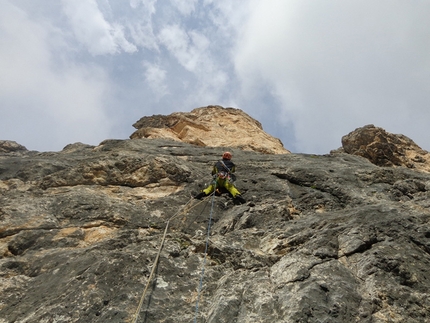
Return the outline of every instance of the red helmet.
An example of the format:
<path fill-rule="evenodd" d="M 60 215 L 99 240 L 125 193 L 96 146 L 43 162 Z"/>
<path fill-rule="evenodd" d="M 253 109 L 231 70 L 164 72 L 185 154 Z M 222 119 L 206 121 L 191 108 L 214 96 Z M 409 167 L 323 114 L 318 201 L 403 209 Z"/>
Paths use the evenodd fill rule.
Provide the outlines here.
<path fill-rule="evenodd" d="M 222 156 L 223 160 L 224 159 L 230 160 L 232 158 L 232 154 L 229 152 L 224 152 Z"/>

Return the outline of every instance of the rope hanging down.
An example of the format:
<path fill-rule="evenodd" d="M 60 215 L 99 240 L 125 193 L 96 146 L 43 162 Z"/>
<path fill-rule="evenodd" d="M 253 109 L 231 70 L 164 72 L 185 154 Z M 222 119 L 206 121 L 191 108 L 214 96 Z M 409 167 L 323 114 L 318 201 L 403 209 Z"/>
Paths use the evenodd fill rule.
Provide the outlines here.
<path fill-rule="evenodd" d="M 191 198 L 189 201 L 172 216 L 167 220 L 165 228 L 158 252 L 154 261 L 151 272 L 146 285 L 140 299 L 138 307 L 134 315 L 133 323 L 136 323 L 138 319 L 146 294 L 151 282 L 152 282 L 159 259 L 165 240 L 169 226 L 171 220 L 172 220 L 179 215 L 185 211 L 186 212 L 190 211 L 193 208 L 199 205 L 205 201 L 206 199 L 203 200 L 188 209 L 186 208 L 194 198 Z"/>
<path fill-rule="evenodd" d="M 143 292 L 137 309 L 134 315 L 133 323 L 136 323 L 147 291 L 152 280 L 155 272 L 155 270 L 158 264 L 159 259 L 165 240 L 170 222 L 172 220 L 184 211 L 184 210 L 189 211 L 191 208 L 190 209 L 186 209 L 186 208 L 190 203 L 193 199 L 192 197 L 187 203 L 172 216 L 167 220 L 165 228 L 158 252 L 154 261 L 152 269 L 146 285 Z M 193 208 L 198 205 L 201 203 L 199 203 L 191 207 Z"/>
<path fill-rule="evenodd" d="M 211 228 L 212 218 L 214 206 L 214 202 L 216 189 L 216 185 L 217 181 L 215 179 L 214 184 L 214 191 L 212 195 L 210 214 L 208 224 L 207 234 L 206 241 L 204 256 L 204 260 L 203 262 L 201 275 L 199 285 L 195 311 L 194 323 L 198 322 L 197 321 L 200 297 L 202 288 L 206 262 L 209 243 L 210 234 Z"/>

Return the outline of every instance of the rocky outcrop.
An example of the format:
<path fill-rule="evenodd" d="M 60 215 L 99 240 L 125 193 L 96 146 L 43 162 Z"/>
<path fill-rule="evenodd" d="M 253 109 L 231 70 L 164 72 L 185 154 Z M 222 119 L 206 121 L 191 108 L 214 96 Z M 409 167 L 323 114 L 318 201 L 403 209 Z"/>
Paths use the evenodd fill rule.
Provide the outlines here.
<path fill-rule="evenodd" d="M 156 115 L 149 117 L 143 117 L 133 125 L 137 130 L 129 137 L 133 139 L 140 138 L 165 138 L 188 143 L 199 146 L 218 147 L 234 147 L 246 150 L 272 154 L 284 154 L 290 152 L 283 147 L 282 142 L 263 131 L 262 125 L 257 121 L 241 110 L 232 108 L 224 108 L 220 106 L 209 106 L 195 109 L 188 113 L 180 112 L 173 113 L 167 116 L 161 115 Z"/>
<path fill-rule="evenodd" d="M 422 149 L 409 138 L 403 135 L 389 133 L 383 129 L 372 125 L 367 125 L 352 132 L 342 137 L 342 144 L 343 150 L 347 153 L 361 156 L 366 158 L 376 165 L 381 166 L 402 166 L 430 172 L 430 154 L 426 151 Z"/>
<path fill-rule="evenodd" d="M 0 140 L 0 153 L 6 153 L 19 152 L 23 152 L 27 151 L 26 147 L 23 146 L 19 144 L 14 141 L 2 140 Z"/>
<path fill-rule="evenodd" d="M 196 322 L 284 322 L 370 322 L 426 322 L 430 320 L 430 280 L 428 276 L 430 265 L 430 174 L 409 168 L 377 166 L 363 157 L 342 153 L 327 155 L 287 154 L 267 154 L 231 148 L 237 167 L 237 186 L 247 200 L 246 204 L 236 206 L 228 195 L 214 196 L 207 261 L 203 261 L 212 199 L 196 200 L 190 198 L 211 181 L 210 168 L 222 153 L 224 148 L 203 147 L 166 139 L 134 139 L 130 140 L 109 140 L 96 147 L 82 144 L 69 145 L 61 152 L 40 153 L 34 152 L 0 153 L 0 322 L 132 322 L 156 257 L 167 221 L 171 220 L 154 279 L 144 299 L 138 322 L 193 322 L 202 265 L 206 264 Z"/>

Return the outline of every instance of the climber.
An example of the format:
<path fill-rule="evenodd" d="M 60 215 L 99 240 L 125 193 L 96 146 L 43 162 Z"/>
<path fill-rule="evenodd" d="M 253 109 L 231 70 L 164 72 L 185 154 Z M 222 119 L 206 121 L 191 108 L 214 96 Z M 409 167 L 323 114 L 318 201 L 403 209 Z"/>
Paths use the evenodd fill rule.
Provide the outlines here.
<path fill-rule="evenodd" d="M 216 162 L 212 170 L 212 174 L 214 178 L 214 183 L 210 184 L 206 189 L 202 190 L 199 194 L 195 196 L 196 199 L 200 199 L 211 194 L 216 186 L 216 193 L 221 194 L 223 189 L 225 189 L 232 195 L 234 200 L 242 204 L 247 202 L 245 200 L 241 195 L 241 194 L 234 185 L 233 182 L 235 179 L 235 175 L 233 174 L 235 171 L 235 164 L 231 161 L 232 155 L 230 152 L 223 152 L 222 159 Z"/>

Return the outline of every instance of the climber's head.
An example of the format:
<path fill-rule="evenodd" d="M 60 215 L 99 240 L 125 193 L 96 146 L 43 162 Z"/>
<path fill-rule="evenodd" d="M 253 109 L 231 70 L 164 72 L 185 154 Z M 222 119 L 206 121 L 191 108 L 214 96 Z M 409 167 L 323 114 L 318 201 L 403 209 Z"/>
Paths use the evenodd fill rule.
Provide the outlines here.
<path fill-rule="evenodd" d="M 229 152 L 224 152 L 222 156 L 223 160 L 224 159 L 230 160 L 232 158 L 232 154 Z"/>

